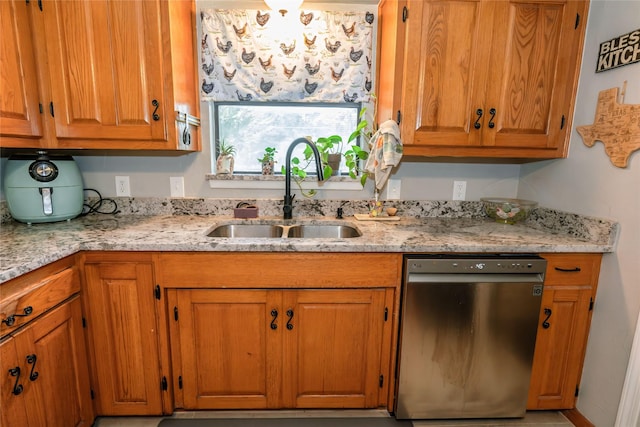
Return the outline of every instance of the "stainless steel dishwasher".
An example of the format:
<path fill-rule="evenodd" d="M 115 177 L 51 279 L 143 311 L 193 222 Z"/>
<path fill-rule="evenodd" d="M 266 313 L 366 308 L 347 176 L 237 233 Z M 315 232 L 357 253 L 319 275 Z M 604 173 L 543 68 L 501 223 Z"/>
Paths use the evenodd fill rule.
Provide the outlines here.
<path fill-rule="evenodd" d="M 404 262 L 404 277 L 400 329 L 400 347 L 395 415 L 399 419 L 478 418 L 523 417 L 525 413 L 546 264 L 546 260 L 534 255 L 463 255 L 459 256 L 417 255 L 406 256 Z"/>

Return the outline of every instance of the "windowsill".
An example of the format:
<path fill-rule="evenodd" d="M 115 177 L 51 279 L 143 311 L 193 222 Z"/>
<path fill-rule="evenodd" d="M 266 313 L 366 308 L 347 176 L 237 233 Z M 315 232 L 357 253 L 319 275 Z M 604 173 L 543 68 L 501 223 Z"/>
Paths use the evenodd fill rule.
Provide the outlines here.
<path fill-rule="evenodd" d="M 224 175 L 207 174 L 205 179 L 209 181 L 209 187 L 217 189 L 280 189 L 284 188 L 285 177 L 282 175 L 268 175 L 250 174 L 244 175 L 240 174 Z M 319 183 L 312 177 L 305 180 L 305 188 L 320 190 L 346 190 L 350 191 L 363 189 L 358 179 L 354 180 L 347 176 L 332 176 L 329 180 Z"/>

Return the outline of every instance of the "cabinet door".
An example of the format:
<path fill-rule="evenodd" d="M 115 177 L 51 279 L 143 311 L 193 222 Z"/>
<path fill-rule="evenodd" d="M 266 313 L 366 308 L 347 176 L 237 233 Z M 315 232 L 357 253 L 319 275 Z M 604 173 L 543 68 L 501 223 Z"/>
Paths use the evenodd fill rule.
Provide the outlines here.
<path fill-rule="evenodd" d="M 565 409 L 574 408 L 576 399 L 575 394 L 579 383 L 587 337 L 590 317 L 590 301 L 593 290 L 589 287 L 557 288 L 545 287 L 542 300 L 539 326 L 536 343 L 527 409 Z"/>
<path fill-rule="evenodd" d="M 406 22 L 406 40 L 401 113 L 401 134 L 405 144 L 440 146 L 467 146 L 480 144 L 481 131 L 475 128 L 476 110 L 483 108 L 484 88 L 488 64 L 486 60 L 490 46 L 489 34 L 482 22 L 482 9 L 494 4 L 478 1 L 418 0 L 408 2 L 408 18 Z"/>
<path fill-rule="evenodd" d="M 572 109 L 586 16 L 586 2 L 568 0 L 562 1 L 508 0 L 495 3 L 492 46 L 485 104 L 485 111 L 491 114 L 484 120 L 483 133 L 483 144 L 498 147 L 537 149 L 546 152 L 540 156 L 559 157 L 566 155 L 565 142 L 567 132 L 571 125 Z M 491 118 L 495 127 L 489 128 Z"/>
<path fill-rule="evenodd" d="M 283 317 L 281 324 L 284 340 L 283 363 L 283 394 L 285 407 L 312 408 L 372 408 L 378 406 L 378 394 L 382 372 L 380 365 L 384 323 L 385 290 L 321 290 L 283 291 Z"/>
<path fill-rule="evenodd" d="M 159 358 L 152 264 L 143 262 L 106 262 L 85 265 L 86 295 L 91 354 L 93 362 L 93 385 L 96 392 L 96 408 L 99 415 L 145 415 L 162 414 L 161 372 Z"/>
<path fill-rule="evenodd" d="M 20 147 L 21 138 L 26 146 L 33 146 L 33 140 L 42 137 L 42 121 L 39 111 L 39 92 L 36 69 L 36 64 L 28 8 L 35 6 L 22 0 L 13 0 L 9 1 L 0 1 L 0 24 L 2 28 L 2 37 L 0 37 L 0 80 L 2 89 L 0 91 L 0 133 L 3 137 L 2 146 Z M 16 137 L 10 141 L 4 139 L 8 137 Z"/>
<path fill-rule="evenodd" d="M 280 292 L 261 290 L 226 290 L 208 289 L 204 290 L 178 290 L 175 304 L 170 300 L 170 310 L 177 310 L 177 322 L 179 326 L 179 350 L 180 366 L 175 366 L 182 378 L 184 409 L 274 408 L 281 407 L 279 400 L 280 391 L 281 335 L 284 325 L 284 315 L 279 308 Z"/>
<path fill-rule="evenodd" d="M 163 92 L 163 76 L 159 4 L 157 0 L 143 1 L 121 0 L 95 0 L 83 2 L 62 0 L 45 3 L 44 20 L 55 121 L 55 130 L 59 145 L 64 148 L 66 138 L 83 139 L 84 148 L 91 148 L 91 140 L 100 139 L 129 140 L 166 140 L 166 107 Z"/>
<path fill-rule="evenodd" d="M 0 344 L 0 409 L 0 425 L 5 426 L 37 426 L 36 422 L 29 422 L 26 398 L 28 394 L 33 392 L 32 388 L 25 389 L 25 381 L 28 382 L 28 373 L 25 368 L 23 361 L 19 359 L 15 346 L 15 339 L 9 337 Z"/>
<path fill-rule="evenodd" d="M 32 323 L 24 330 L 15 335 L 17 354 L 24 359 L 23 382 L 25 388 L 35 388 L 37 401 L 29 401 L 29 417 L 38 419 L 36 425 L 46 425 L 52 427 L 91 426 L 93 422 L 93 411 L 89 384 L 86 347 L 83 334 L 81 304 L 79 298 L 75 297 L 72 301 L 66 303 Z"/>

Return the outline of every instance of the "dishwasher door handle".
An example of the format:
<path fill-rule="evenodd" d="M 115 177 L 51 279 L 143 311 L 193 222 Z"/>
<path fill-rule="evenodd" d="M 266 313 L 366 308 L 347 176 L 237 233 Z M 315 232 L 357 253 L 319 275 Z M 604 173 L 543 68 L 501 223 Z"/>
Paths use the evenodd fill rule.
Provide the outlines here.
<path fill-rule="evenodd" d="M 428 273 L 409 273 L 407 276 L 407 283 L 411 284 L 428 283 L 468 284 L 469 283 L 543 283 L 544 277 L 542 274 L 481 274 L 466 273 L 450 274 Z"/>

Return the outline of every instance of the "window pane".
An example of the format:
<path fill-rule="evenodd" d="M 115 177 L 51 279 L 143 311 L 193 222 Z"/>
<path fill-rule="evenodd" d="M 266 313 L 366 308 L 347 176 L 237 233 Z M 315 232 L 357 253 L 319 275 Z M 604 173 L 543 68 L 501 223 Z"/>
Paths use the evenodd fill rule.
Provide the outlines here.
<path fill-rule="evenodd" d="M 319 137 L 327 137 L 333 135 L 340 135 L 346 145 L 348 137 L 357 128 L 360 104 L 282 104 L 215 103 L 216 139 L 232 145 L 236 148 L 234 171 L 240 173 L 261 172 L 261 165 L 258 161 L 267 146 L 277 148 L 275 171 L 279 172 L 285 160 L 286 152 L 291 142 L 297 138 L 310 136 L 314 141 Z M 303 157 L 304 144 L 299 144 L 293 152 L 294 156 Z M 347 171 L 343 161 L 341 165 L 341 173 Z M 345 146 L 341 152 L 347 151 Z"/>

